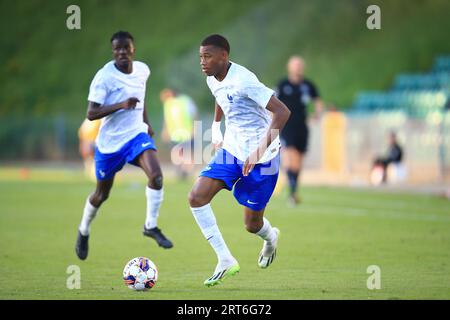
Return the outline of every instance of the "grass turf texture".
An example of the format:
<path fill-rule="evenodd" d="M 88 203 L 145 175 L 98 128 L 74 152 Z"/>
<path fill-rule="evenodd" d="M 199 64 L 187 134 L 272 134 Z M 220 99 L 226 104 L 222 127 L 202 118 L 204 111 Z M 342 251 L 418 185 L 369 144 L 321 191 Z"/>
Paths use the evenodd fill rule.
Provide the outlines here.
<path fill-rule="evenodd" d="M 164 201 L 160 218 L 160 227 L 174 242 L 174 248 L 169 250 L 160 249 L 152 239 L 144 238 L 141 232 L 145 214 L 144 178 L 130 179 L 123 177 L 114 187 L 110 198 L 102 207 L 92 227 L 89 256 L 86 261 L 78 261 L 74 251 L 77 226 L 80 220 L 85 199 L 93 187 L 92 183 L 84 181 L 80 172 L 70 171 L 32 170 L 27 181 L 18 180 L 19 171 L 0 169 L 0 299 L 450 299 L 450 213 L 448 200 L 423 195 L 391 194 L 378 191 L 323 187 L 303 187 L 303 204 L 294 209 L 286 207 L 284 195 L 274 197 L 268 207 L 267 218 L 282 231 L 276 260 L 266 271 L 257 267 L 257 259 L 262 243 L 259 238 L 246 232 L 243 226 L 242 208 L 237 205 L 229 192 L 222 191 L 212 203 L 222 232 L 231 250 L 240 263 L 241 272 L 218 286 L 207 288 L 202 284 L 213 272 L 216 261 L 215 255 L 198 228 L 189 210 L 187 195 L 192 182 L 180 183 L 166 180 Z M 140 255 L 153 259 L 159 269 L 159 280 L 153 289 L 144 293 L 130 291 L 122 282 L 122 270 L 127 260 Z M 81 267 L 81 290 L 66 289 L 67 267 L 74 264 Z M 365 272 L 369 265 L 378 265 L 381 269 L 381 290 L 368 290 L 365 284 L 369 275 Z"/>

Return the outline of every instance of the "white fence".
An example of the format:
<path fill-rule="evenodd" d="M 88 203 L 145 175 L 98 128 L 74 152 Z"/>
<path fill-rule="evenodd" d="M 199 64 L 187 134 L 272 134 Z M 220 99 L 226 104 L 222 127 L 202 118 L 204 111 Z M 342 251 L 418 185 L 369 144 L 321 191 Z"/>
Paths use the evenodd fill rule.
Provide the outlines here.
<path fill-rule="evenodd" d="M 449 113 L 431 114 L 425 119 L 408 119 L 402 113 L 391 112 L 367 116 L 345 116 L 343 161 L 341 169 L 333 172 L 327 171 L 324 165 L 324 153 L 327 152 L 323 147 L 326 137 L 323 125 L 324 117 L 319 121 L 310 121 L 309 125 L 310 131 L 309 150 L 305 160 L 304 175 L 315 173 L 327 178 L 331 183 L 333 180 L 358 181 L 368 182 L 371 167 L 375 158 L 386 154 L 388 147 L 388 135 L 390 131 L 396 131 L 398 140 L 404 151 L 404 162 L 407 172 L 407 183 L 441 183 L 450 180 L 450 117 Z"/>

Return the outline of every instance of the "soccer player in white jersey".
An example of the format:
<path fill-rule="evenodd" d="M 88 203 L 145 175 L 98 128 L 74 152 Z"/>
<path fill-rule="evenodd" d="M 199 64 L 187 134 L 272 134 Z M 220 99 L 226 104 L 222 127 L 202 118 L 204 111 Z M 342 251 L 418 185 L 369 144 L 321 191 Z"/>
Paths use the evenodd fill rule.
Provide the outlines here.
<path fill-rule="evenodd" d="M 263 85 L 251 71 L 229 60 L 230 45 L 222 35 L 211 35 L 203 40 L 200 47 L 200 62 L 202 70 L 207 76 L 207 84 L 215 99 L 215 112 L 212 141 L 218 149 L 212 161 L 200 174 L 189 195 L 189 201 L 192 213 L 203 234 L 217 255 L 218 263 L 211 277 L 203 282 L 207 286 L 212 286 L 237 273 L 241 268 L 228 248 L 217 225 L 210 203 L 214 196 L 223 188 L 233 192 L 235 198 L 244 208 L 245 225 L 248 232 L 255 234 L 264 240 L 263 247 L 258 257 L 258 265 L 262 268 L 268 267 L 275 259 L 279 232 L 264 216 L 264 210 L 274 190 L 278 175 L 280 158 L 279 154 L 280 144 L 278 134 L 290 116 L 290 110 L 276 98 L 274 91 Z M 226 130 L 223 138 L 220 129 L 220 121 L 224 114 Z"/>
<path fill-rule="evenodd" d="M 87 198 L 81 222 L 79 226 L 76 247 L 77 256 L 82 260 L 86 259 L 88 254 L 88 242 L 90 230 L 90 225 L 102 203 L 107 199 L 113 184 L 115 174 L 127 163 L 141 167 L 148 178 L 148 184 L 145 191 L 147 202 L 146 220 L 144 225 L 143 234 L 155 239 L 160 247 L 169 248 L 173 246 L 172 242 L 165 237 L 157 226 L 157 220 L 161 203 L 163 199 L 163 180 L 155 145 L 152 137 L 153 131 L 147 117 L 145 106 L 145 99 L 146 83 L 151 71 L 145 63 L 133 60 L 135 52 L 134 40 L 131 34 L 125 31 L 119 31 L 113 35 L 111 39 L 113 59 L 97 72 L 91 84 L 88 99 L 87 117 L 89 120 L 102 119 L 101 127 L 96 140 L 95 161 L 97 183 L 95 191 Z"/>

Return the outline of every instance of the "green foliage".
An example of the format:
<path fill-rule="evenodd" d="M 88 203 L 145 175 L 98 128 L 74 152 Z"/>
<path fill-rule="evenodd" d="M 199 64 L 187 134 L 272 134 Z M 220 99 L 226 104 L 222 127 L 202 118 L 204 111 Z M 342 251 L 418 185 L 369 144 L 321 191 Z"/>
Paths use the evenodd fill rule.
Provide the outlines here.
<path fill-rule="evenodd" d="M 1 39 L 1 69 L 2 80 L 0 104 L 0 117 L 12 114 L 35 116 L 62 112 L 67 115 L 83 119 L 87 104 L 86 100 L 90 82 L 98 69 L 111 59 L 110 36 L 119 29 L 130 31 L 135 37 L 137 50 L 136 59 L 146 62 L 152 70 L 152 76 L 149 83 L 149 94 L 148 103 L 153 113 L 159 114 L 159 105 L 158 92 L 164 86 L 162 73 L 166 64 L 187 50 L 197 45 L 206 34 L 219 31 L 239 14 L 245 14 L 257 1 L 223 1 L 218 10 L 216 3 L 207 0 L 185 1 L 180 0 L 164 1 L 47 1 L 49 0 L 1 2 L 1 30 L 8 30 Z M 66 8 L 71 4 L 78 4 L 81 9 L 81 30 L 67 30 L 66 25 Z"/>
<path fill-rule="evenodd" d="M 370 32 L 365 25 L 367 15 L 364 9 L 374 1 L 277 0 L 223 1 L 218 3 L 206 0 L 139 1 L 76 1 L 81 9 L 82 29 L 73 31 L 66 29 L 66 7 L 74 1 L 22 1 L 2 2 L 0 23 L 4 34 L 1 39 L 1 76 L 0 115 L 43 115 L 60 112 L 80 118 L 84 116 L 88 86 L 94 74 L 110 57 L 109 37 L 117 29 L 127 29 L 136 36 L 137 58 L 148 63 L 153 71 L 149 86 L 149 98 L 150 114 L 160 115 L 159 91 L 168 84 L 174 83 L 182 90 L 190 91 L 201 102 L 200 108 L 207 109 L 211 100 L 198 66 L 197 50 L 199 41 L 208 33 L 219 32 L 229 36 L 232 47 L 232 58 L 254 70 L 271 87 L 284 75 L 284 65 L 289 55 L 300 52 L 308 62 L 308 75 L 317 82 L 325 99 L 341 106 L 347 106 L 357 91 L 363 89 L 381 89 L 389 86 L 395 74 L 400 71 L 414 71 L 429 67 L 435 54 L 450 52 L 450 45 L 446 38 L 446 31 L 450 29 L 450 21 L 445 17 L 450 8 L 449 2 L 444 0 L 422 1 L 376 1 L 382 11 L 382 30 Z"/>
<path fill-rule="evenodd" d="M 319 0 L 230 0 L 219 2 L 207 0 L 152 0 L 120 1 L 82 0 L 76 1 L 20 0 L 0 3 L 0 26 L 3 31 L 0 40 L 0 127 L 13 115 L 21 119 L 61 115 L 67 118 L 67 123 L 80 123 L 85 116 L 89 85 L 96 71 L 111 58 L 109 38 L 118 29 L 128 30 L 135 36 L 137 49 L 136 59 L 146 62 L 152 70 L 147 97 L 148 112 L 153 125 L 158 133 L 162 126 L 162 109 L 158 94 L 163 87 L 172 86 L 193 96 L 203 113 L 212 113 L 213 100 L 199 68 L 198 44 L 205 35 L 218 32 L 227 36 L 231 43 L 231 59 L 252 69 L 266 85 L 273 87 L 285 74 L 285 63 L 289 56 L 296 53 L 303 55 L 307 62 L 307 76 L 316 83 L 325 101 L 341 108 L 348 108 L 358 90 L 382 90 L 390 87 L 396 73 L 429 70 L 435 56 L 450 53 L 450 43 L 446 34 L 450 27 L 450 2 L 445 0 L 398 0 L 394 1 L 344 0 L 337 1 Z M 366 25 L 366 9 L 369 4 L 378 4 L 381 8 L 381 30 L 367 30 Z M 66 9 L 72 3 L 81 7 L 81 30 L 67 30 L 66 25 Z M 76 135 L 77 124 L 66 128 L 71 140 Z M 12 129 L 9 134 L 20 135 L 21 131 Z M 3 150 L 14 146 L 1 144 Z M 17 155 L 24 155 L 23 150 L 18 150 Z M 0 151 L 0 157 L 5 158 L 4 151 Z M 32 136 L 40 133 L 29 131 Z"/>

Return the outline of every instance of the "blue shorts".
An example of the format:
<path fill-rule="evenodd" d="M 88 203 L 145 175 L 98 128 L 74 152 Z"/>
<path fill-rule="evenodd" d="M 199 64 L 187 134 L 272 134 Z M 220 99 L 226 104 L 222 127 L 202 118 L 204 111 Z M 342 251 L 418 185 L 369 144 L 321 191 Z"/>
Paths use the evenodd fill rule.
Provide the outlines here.
<path fill-rule="evenodd" d="M 200 176 L 221 180 L 225 183 L 225 188 L 230 191 L 234 188 L 233 195 L 240 204 L 249 208 L 255 211 L 259 211 L 265 208 L 275 188 L 277 181 L 280 163 L 280 155 L 265 163 L 255 165 L 255 166 L 248 176 L 243 176 L 242 172 L 243 162 L 236 158 L 224 149 L 219 149 L 212 160 L 201 172 Z"/>
<path fill-rule="evenodd" d="M 107 180 L 112 178 L 117 172 L 121 170 L 126 163 L 130 163 L 136 165 L 135 161 L 138 156 L 147 149 L 157 150 L 153 140 L 147 133 L 141 133 L 129 141 L 116 152 L 104 154 L 99 151 L 98 148 L 95 148 L 95 156 L 94 154 L 96 176 L 98 180 Z"/>

